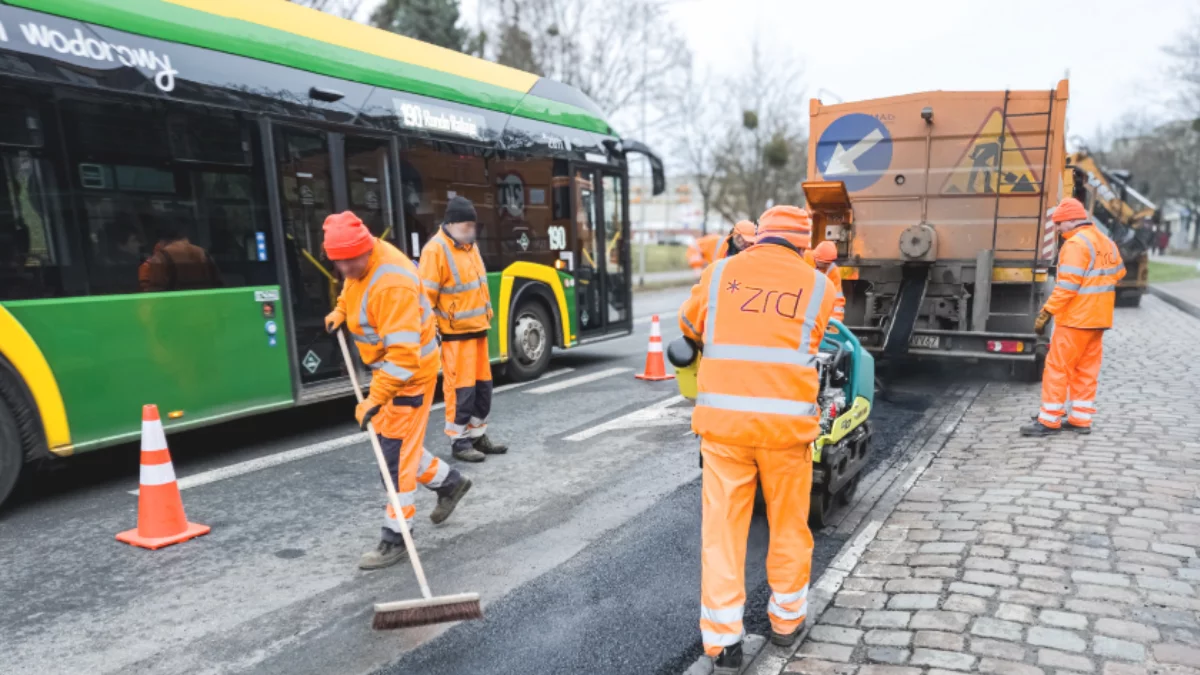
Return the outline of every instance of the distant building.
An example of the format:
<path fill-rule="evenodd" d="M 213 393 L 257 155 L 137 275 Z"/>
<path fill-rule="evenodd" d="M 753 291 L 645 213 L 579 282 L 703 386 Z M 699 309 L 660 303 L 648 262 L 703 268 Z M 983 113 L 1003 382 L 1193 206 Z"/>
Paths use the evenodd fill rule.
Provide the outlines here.
<path fill-rule="evenodd" d="M 1167 226 L 1170 234 L 1169 248 L 1178 249 L 1191 249 L 1193 241 L 1196 241 L 1196 229 L 1200 227 L 1200 223 L 1195 222 L 1189 209 L 1178 200 L 1168 199 L 1163 203 L 1162 212 L 1162 223 Z"/>
<path fill-rule="evenodd" d="M 686 243 L 704 231 L 711 232 L 727 226 L 715 211 L 709 211 L 707 229 L 703 227 L 703 204 L 697 183 L 692 176 L 668 175 L 664 192 L 657 196 L 651 196 L 650 180 L 639 175 L 630 175 L 630 219 L 635 241 L 647 236 L 651 241 Z"/>

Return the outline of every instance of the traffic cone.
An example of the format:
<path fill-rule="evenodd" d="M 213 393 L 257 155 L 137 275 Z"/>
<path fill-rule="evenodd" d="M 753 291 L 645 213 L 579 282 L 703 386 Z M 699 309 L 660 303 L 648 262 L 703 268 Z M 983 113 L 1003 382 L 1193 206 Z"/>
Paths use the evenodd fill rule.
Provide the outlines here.
<path fill-rule="evenodd" d="M 154 550 L 178 543 L 206 534 L 211 530 L 209 526 L 190 523 L 186 519 L 179 489 L 174 472 L 158 410 L 156 405 L 145 405 L 143 409 L 142 441 L 137 528 L 116 534 L 116 540 L 136 546 Z"/>
<path fill-rule="evenodd" d="M 646 363 L 644 373 L 635 375 L 637 379 L 652 381 L 672 380 L 676 376 L 666 374 L 663 353 L 663 349 L 659 319 L 658 315 L 653 315 L 651 325 Z"/>

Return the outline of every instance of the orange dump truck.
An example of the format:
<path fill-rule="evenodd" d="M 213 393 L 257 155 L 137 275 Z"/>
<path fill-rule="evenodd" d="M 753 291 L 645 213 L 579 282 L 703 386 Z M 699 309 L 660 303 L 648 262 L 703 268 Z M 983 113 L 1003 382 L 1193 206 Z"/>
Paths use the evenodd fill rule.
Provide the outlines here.
<path fill-rule="evenodd" d="M 1065 161 L 1064 132 L 1068 85 L 1064 79 L 1052 91 L 932 92 L 831 105 L 811 100 L 808 175 L 814 179 L 804 184 L 809 209 L 814 215 L 814 242 L 826 239 L 836 242 L 847 302 L 845 322 L 868 348 L 886 357 L 913 356 L 1010 360 L 1031 377 L 1040 377 L 1047 342 L 1033 333 L 1033 322 L 1049 291 L 1047 274 L 1055 260 L 1057 241 L 1046 214 L 1061 198 Z"/>

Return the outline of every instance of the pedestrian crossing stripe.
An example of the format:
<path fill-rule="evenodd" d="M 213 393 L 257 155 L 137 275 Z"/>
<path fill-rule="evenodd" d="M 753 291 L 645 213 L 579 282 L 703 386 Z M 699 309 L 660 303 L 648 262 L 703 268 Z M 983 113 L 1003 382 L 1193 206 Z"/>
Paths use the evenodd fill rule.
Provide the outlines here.
<path fill-rule="evenodd" d="M 941 190 L 941 194 L 995 194 L 1024 193 L 1035 194 L 1039 192 L 1038 179 L 1018 142 L 1010 121 L 1005 125 L 1002 110 L 998 107 L 992 109 L 950 172 Z M 1003 127 L 1007 127 L 1003 136 L 1001 132 Z"/>

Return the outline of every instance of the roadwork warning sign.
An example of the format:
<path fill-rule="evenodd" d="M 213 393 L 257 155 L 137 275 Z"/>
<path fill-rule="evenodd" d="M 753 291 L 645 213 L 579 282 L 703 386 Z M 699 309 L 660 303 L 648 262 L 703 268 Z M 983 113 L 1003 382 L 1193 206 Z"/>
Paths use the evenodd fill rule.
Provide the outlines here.
<path fill-rule="evenodd" d="M 941 190 L 942 194 L 989 194 L 1026 193 L 1035 194 L 1039 191 L 1038 180 L 1023 150 L 1019 144 L 1010 123 L 1005 125 L 1001 108 L 994 108 L 988 115 L 980 129 L 975 135 L 950 173 Z"/>

